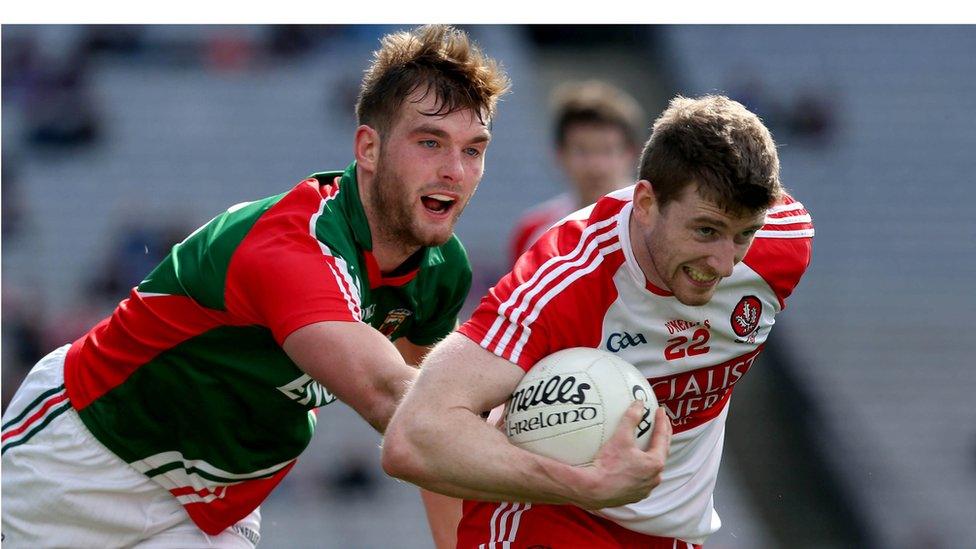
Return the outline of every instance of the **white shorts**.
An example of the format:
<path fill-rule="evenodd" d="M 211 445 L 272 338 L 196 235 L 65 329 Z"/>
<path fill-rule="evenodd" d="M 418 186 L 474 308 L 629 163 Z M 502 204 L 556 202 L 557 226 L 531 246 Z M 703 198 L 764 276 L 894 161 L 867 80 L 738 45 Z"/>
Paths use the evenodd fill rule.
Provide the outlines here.
<path fill-rule="evenodd" d="M 257 509 L 236 524 L 215 536 L 210 536 L 199 530 L 173 496 L 159 485 L 131 467 L 94 438 L 69 403 L 64 389 L 63 366 L 68 346 L 64 346 L 46 356 L 32 369 L 2 416 L 2 540 L 5 547 L 45 548 L 49 547 L 92 548 L 136 547 L 141 548 L 227 548 L 254 549 L 259 539 L 260 513 Z"/>

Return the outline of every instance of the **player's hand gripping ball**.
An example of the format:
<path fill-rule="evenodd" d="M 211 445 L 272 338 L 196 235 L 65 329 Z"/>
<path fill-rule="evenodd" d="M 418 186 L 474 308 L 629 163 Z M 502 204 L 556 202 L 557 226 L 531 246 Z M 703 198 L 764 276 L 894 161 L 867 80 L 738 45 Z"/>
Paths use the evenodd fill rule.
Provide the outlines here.
<path fill-rule="evenodd" d="M 573 465 L 588 465 L 592 462 L 601 446 L 610 438 L 630 404 L 635 400 L 644 401 L 644 415 L 635 433 L 638 447 L 645 450 L 649 443 L 657 401 L 647 381 L 634 366 L 614 355 L 597 349 L 580 347 L 561 350 L 545 357 L 534 365 L 522 379 L 505 408 L 504 428 L 510 441 L 523 449 Z"/>

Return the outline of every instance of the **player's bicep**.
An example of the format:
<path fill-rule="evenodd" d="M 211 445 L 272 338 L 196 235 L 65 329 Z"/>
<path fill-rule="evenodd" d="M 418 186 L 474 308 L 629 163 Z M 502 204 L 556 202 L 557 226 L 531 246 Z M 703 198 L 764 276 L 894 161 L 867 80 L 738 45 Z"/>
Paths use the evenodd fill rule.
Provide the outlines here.
<path fill-rule="evenodd" d="M 478 414 L 491 410 L 507 400 L 525 373 L 520 367 L 505 359 L 490 353 L 462 334 L 455 332 L 450 335 L 436 347 L 424 361 L 422 371 L 409 398 L 423 399 L 438 403 L 438 408 L 464 408 Z"/>
<path fill-rule="evenodd" d="M 349 405 L 378 428 L 385 427 L 394 406 L 416 375 L 416 369 L 407 365 L 393 344 L 380 333 L 364 323 L 358 322 L 325 321 L 307 325 L 294 331 L 284 341 L 283 348 L 296 365 L 321 384 L 342 401 Z"/>

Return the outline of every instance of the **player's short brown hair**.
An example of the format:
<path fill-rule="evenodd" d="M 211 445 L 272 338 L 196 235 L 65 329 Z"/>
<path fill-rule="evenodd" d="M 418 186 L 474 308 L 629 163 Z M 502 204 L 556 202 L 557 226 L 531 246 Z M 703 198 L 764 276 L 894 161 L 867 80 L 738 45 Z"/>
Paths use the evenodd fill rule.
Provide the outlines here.
<path fill-rule="evenodd" d="M 639 177 L 650 182 L 659 205 L 663 207 L 680 195 L 688 184 L 696 183 L 702 197 L 733 213 L 753 213 L 772 205 L 782 192 L 779 176 L 779 162 L 775 144 L 770 133 L 759 118 L 740 103 L 720 95 L 709 95 L 693 99 L 679 96 L 671 100 L 669 106 L 654 123 L 652 134 L 642 152 L 639 167 Z"/>
<path fill-rule="evenodd" d="M 437 94 L 436 110 L 427 114 L 439 116 L 470 107 L 486 124 L 491 120 L 498 100 L 510 87 L 509 79 L 498 62 L 484 55 L 482 51 L 470 41 L 465 32 L 447 25 L 427 25 L 412 30 L 388 34 L 381 39 L 381 47 L 373 53 L 373 61 L 365 73 L 356 107 L 359 124 L 367 125 L 382 133 L 389 129 L 404 100 L 419 88 Z"/>
<path fill-rule="evenodd" d="M 554 125 L 556 146 L 564 146 L 567 129 L 578 124 L 588 124 L 612 126 L 621 129 L 628 143 L 635 148 L 639 147 L 644 138 L 645 115 L 639 103 L 627 93 L 605 82 L 596 80 L 589 80 L 581 82 L 563 84 L 555 89 L 552 96 L 552 102 L 554 109 Z"/>

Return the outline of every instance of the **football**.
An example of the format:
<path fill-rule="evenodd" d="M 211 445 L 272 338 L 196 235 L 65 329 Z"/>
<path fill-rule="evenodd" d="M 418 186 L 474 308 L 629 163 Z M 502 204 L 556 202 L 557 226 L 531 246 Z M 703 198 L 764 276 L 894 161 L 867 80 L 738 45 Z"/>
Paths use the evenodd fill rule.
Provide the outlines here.
<path fill-rule="evenodd" d="M 610 353 L 597 349 L 580 347 L 561 350 L 545 357 L 534 365 L 522 379 L 506 405 L 504 419 L 504 427 L 509 440 L 520 448 L 573 465 L 581 466 L 591 464 L 601 446 L 609 439 L 632 401 L 644 401 L 644 415 L 635 433 L 638 446 L 645 450 L 649 443 L 657 401 L 647 381 L 633 365 Z"/>

